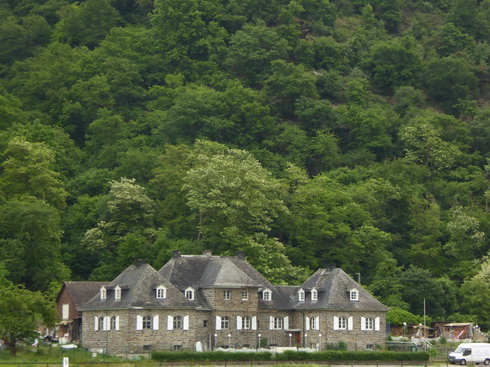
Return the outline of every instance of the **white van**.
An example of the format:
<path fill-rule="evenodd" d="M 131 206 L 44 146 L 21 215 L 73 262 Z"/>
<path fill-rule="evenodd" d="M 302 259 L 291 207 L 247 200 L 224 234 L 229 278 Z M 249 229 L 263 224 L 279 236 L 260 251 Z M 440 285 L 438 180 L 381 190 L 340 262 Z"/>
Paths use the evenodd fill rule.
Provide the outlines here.
<path fill-rule="evenodd" d="M 471 362 L 476 364 L 483 363 L 486 365 L 490 365 L 490 343 L 461 343 L 455 351 L 450 353 L 448 357 L 450 363 L 453 364 L 458 363 L 464 366 L 467 362 Z"/>

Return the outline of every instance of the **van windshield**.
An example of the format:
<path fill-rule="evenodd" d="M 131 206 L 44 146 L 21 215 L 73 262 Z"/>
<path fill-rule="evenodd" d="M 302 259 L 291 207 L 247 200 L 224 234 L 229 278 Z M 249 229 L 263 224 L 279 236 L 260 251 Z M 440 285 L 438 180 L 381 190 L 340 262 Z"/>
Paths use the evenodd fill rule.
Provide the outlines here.
<path fill-rule="evenodd" d="M 461 347 L 458 347 L 455 351 L 455 353 L 463 353 L 466 349 L 466 348 L 459 346 Z"/>

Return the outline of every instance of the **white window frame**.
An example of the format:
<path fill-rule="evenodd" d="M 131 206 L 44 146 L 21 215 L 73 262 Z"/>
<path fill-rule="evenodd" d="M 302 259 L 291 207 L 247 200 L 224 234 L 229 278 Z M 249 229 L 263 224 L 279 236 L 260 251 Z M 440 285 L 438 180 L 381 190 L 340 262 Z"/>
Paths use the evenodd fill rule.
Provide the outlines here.
<path fill-rule="evenodd" d="M 229 329 L 230 327 L 230 318 L 227 316 L 222 316 L 220 322 L 220 330 L 225 329 Z"/>
<path fill-rule="evenodd" d="M 147 315 L 142 317 L 142 329 L 152 329 L 152 321 L 153 321 L 151 316 L 150 316 Z"/>
<path fill-rule="evenodd" d="M 103 285 L 100 289 L 100 299 L 102 300 L 106 300 L 107 298 L 107 291 L 105 287 Z"/>
<path fill-rule="evenodd" d="M 179 329 L 183 329 L 183 317 L 179 315 L 175 315 L 177 316 L 173 316 L 173 325 L 172 330 Z"/>
<path fill-rule="evenodd" d="M 114 294 L 114 299 L 116 300 L 120 300 L 121 298 L 122 291 L 120 287 L 118 286 L 116 286 L 114 290 L 115 291 Z"/>
<path fill-rule="evenodd" d="M 310 318 L 310 325 L 309 325 L 311 330 L 320 330 L 320 318 L 319 316 L 315 316 Z"/>
<path fill-rule="evenodd" d="M 298 301 L 300 302 L 304 302 L 305 300 L 305 291 L 302 289 L 301 288 L 298 292 Z"/>
<path fill-rule="evenodd" d="M 249 300 L 249 292 L 247 291 L 243 291 L 241 292 L 242 294 L 242 301 L 246 301 Z"/>
<path fill-rule="evenodd" d="M 231 291 L 229 290 L 224 290 L 223 293 L 223 299 L 226 300 L 231 300 Z"/>
<path fill-rule="evenodd" d="M 110 328 L 114 330 L 119 330 L 119 316 L 112 316 L 110 320 Z"/>
<path fill-rule="evenodd" d="M 246 316 L 242 318 L 241 323 L 242 324 L 241 327 L 243 330 L 250 330 L 252 326 L 252 318 L 248 316 Z"/>
<path fill-rule="evenodd" d="M 70 305 L 66 303 L 67 304 L 62 304 L 62 320 L 68 320 L 69 318 L 69 313 L 70 315 L 69 309 L 70 311 Z"/>
<path fill-rule="evenodd" d="M 352 289 L 349 293 L 349 299 L 354 302 L 359 301 L 359 291 L 356 289 Z"/>
<path fill-rule="evenodd" d="M 105 327 L 105 317 L 99 317 L 98 320 L 98 325 L 97 330 L 101 330 L 102 331 L 106 330 Z"/>
<path fill-rule="evenodd" d="M 156 288 L 156 295 L 155 293 L 156 299 L 166 299 L 166 287 L 165 287 L 162 285 L 160 285 L 160 286 Z"/>
<path fill-rule="evenodd" d="M 374 322 L 375 324 L 374 318 L 370 317 L 366 317 L 368 318 L 365 318 L 365 330 L 374 330 Z"/>
<path fill-rule="evenodd" d="M 337 320 L 337 330 L 347 330 L 347 317 L 343 316 L 339 316 Z"/>
<path fill-rule="evenodd" d="M 272 293 L 270 289 L 265 289 L 262 293 L 262 300 L 269 301 L 272 299 Z"/>
<path fill-rule="evenodd" d="M 192 287 L 188 287 L 185 291 L 185 297 L 189 299 L 190 300 L 194 300 L 195 295 L 195 291 Z"/>
<path fill-rule="evenodd" d="M 318 299 L 318 291 L 314 288 L 313 290 L 312 288 L 311 295 L 311 300 L 313 301 L 317 301 Z"/>

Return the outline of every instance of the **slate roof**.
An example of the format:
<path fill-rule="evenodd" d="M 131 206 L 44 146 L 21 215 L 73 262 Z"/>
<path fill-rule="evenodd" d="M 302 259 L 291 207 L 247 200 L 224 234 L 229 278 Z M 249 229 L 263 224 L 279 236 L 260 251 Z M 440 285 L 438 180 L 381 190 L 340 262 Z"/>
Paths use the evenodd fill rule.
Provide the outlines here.
<path fill-rule="evenodd" d="M 160 269 L 159 273 L 177 287 L 182 290 L 190 286 L 196 289 L 202 288 L 223 287 L 231 288 L 252 287 L 260 288 L 265 287 L 274 287 L 247 262 L 243 259 L 235 257 L 202 255 L 179 255 L 174 257 Z"/>
<path fill-rule="evenodd" d="M 199 307 L 199 303 L 193 300 L 186 298 L 183 293 L 171 284 L 166 278 L 161 275 L 150 265 L 140 261 L 133 265 L 129 266 L 116 278 L 106 286 L 107 292 L 107 296 L 105 300 L 101 300 L 99 292 L 89 301 L 82 306 L 79 310 L 117 309 L 140 308 L 195 308 Z M 166 299 L 156 299 L 156 288 L 161 285 L 166 286 Z M 121 300 L 115 300 L 113 290 L 118 286 L 122 289 Z"/>
<path fill-rule="evenodd" d="M 57 297 L 57 301 L 61 295 L 64 291 L 68 292 L 75 305 L 77 308 L 85 303 L 91 299 L 94 295 L 98 293 L 100 289 L 103 285 L 107 285 L 109 282 L 78 281 L 67 281 L 69 282 L 64 282 L 63 286 Z"/>
<path fill-rule="evenodd" d="M 303 289 L 306 293 L 306 297 L 304 302 L 299 302 L 296 294 L 293 299 L 294 308 L 299 309 L 309 309 L 338 310 L 351 311 L 355 310 L 372 311 L 388 311 L 389 307 L 385 306 L 356 282 L 340 268 L 332 269 L 320 269 L 313 274 L 310 278 L 301 285 L 298 289 Z M 355 288 L 359 293 L 359 301 L 350 301 L 349 292 Z M 318 292 L 318 301 L 311 301 L 311 291 L 314 287 Z"/>

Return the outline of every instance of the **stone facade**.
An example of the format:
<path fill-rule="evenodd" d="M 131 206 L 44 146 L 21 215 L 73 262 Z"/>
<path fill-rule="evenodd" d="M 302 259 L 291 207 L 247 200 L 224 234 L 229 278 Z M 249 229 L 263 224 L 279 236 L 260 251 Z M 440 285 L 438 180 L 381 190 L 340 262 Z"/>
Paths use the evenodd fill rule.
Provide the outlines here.
<path fill-rule="evenodd" d="M 330 344 L 346 343 L 348 349 L 357 350 L 373 349 L 385 344 L 387 307 L 383 305 L 340 269 L 321 269 L 300 286 L 273 286 L 241 257 L 193 256 L 184 257 L 179 254 L 158 272 L 146 263 L 131 266 L 83 307 L 83 346 L 93 350 L 118 355 L 142 354 L 157 350 L 211 350 L 217 348 L 255 348 L 259 346 L 276 346 L 283 347 L 296 346 L 323 349 Z"/>

